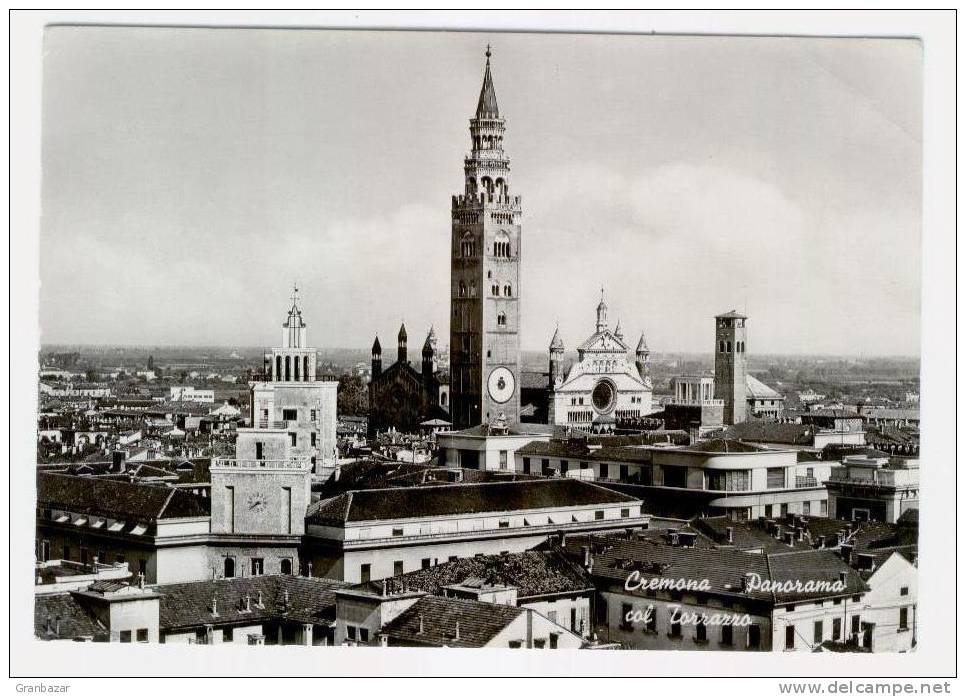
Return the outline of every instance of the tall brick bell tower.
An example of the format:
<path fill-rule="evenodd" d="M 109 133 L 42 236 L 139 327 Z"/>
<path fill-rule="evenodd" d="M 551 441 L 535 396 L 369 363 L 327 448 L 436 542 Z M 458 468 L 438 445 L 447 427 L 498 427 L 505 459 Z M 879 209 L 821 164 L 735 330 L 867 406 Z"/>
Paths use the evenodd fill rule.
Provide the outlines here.
<path fill-rule="evenodd" d="M 746 385 L 747 361 L 745 350 L 747 317 L 733 310 L 715 317 L 716 327 L 715 374 L 714 393 L 715 398 L 724 400 L 723 418 L 726 425 L 732 425 L 745 421 L 747 417 L 747 389 Z"/>
<path fill-rule="evenodd" d="M 487 46 L 484 78 L 475 117 L 470 120 L 471 152 L 465 159 L 465 191 L 452 199 L 452 237 L 450 342 L 451 420 L 457 430 L 492 421 L 504 415 L 508 422 L 518 422 L 520 414 L 520 365 L 519 334 L 520 322 L 521 196 L 510 196 L 510 160 L 502 148 L 506 121 L 500 116 L 490 66 L 491 50 Z"/>

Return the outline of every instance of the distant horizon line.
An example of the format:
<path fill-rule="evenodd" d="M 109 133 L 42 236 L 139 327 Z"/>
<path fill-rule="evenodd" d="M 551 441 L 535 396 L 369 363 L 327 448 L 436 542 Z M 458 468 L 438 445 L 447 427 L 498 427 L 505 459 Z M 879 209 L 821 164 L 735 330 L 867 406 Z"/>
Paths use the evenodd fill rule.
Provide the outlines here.
<path fill-rule="evenodd" d="M 131 344 L 117 343 L 113 344 L 103 343 L 50 343 L 41 345 L 41 351 L 53 347 L 151 349 L 224 349 L 229 351 L 246 350 L 255 350 L 264 351 L 269 350 L 273 347 L 262 347 L 257 345 L 229 344 Z M 764 352 L 760 353 L 749 353 L 749 357 L 758 356 L 776 356 L 834 358 L 884 358 L 921 360 L 921 355 L 905 354 L 828 353 L 803 353 Z M 700 355 L 707 353 L 710 357 L 714 354 L 713 350 L 703 351 L 673 350 L 651 351 L 650 355 Z M 328 346 L 316 346 L 315 351 L 333 350 L 354 351 L 370 351 L 372 347 Z M 548 348 L 522 348 L 521 351 L 532 352 L 547 352 Z M 576 349 L 566 351 L 573 353 Z"/>

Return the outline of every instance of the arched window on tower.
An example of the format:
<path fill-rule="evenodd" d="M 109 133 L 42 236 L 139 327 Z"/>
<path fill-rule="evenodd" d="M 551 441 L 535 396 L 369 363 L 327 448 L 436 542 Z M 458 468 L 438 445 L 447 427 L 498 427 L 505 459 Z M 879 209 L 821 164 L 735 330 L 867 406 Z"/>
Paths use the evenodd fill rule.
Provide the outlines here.
<path fill-rule="evenodd" d="M 308 382 L 309 378 L 309 357 L 304 355 L 303 360 L 303 380 Z"/>
<path fill-rule="evenodd" d="M 506 326 L 506 315 L 504 312 L 500 312 L 497 317 L 497 322 L 498 326 Z"/>
<path fill-rule="evenodd" d="M 494 243 L 494 256 L 501 258 L 508 258 L 510 255 L 510 244 L 509 237 L 504 231 L 498 234 Z"/>
<path fill-rule="evenodd" d="M 476 297 L 477 293 L 477 288 L 475 282 L 476 281 L 471 281 L 469 289 L 469 293 L 470 297 Z"/>
<path fill-rule="evenodd" d="M 294 381 L 300 381 L 301 377 L 300 364 L 301 362 L 298 356 L 294 356 L 294 361 L 293 371 L 294 377 Z"/>
<path fill-rule="evenodd" d="M 282 360 L 281 356 L 276 356 L 275 374 L 273 376 L 276 381 L 281 380 L 282 376 Z"/>
<path fill-rule="evenodd" d="M 732 343 L 730 340 L 726 342 L 727 350 L 726 352 L 731 353 L 732 351 Z"/>
<path fill-rule="evenodd" d="M 467 288 L 465 283 L 461 280 L 458 287 L 458 296 L 462 298 L 466 296 Z"/>
<path fill-rule="evenodd" d="M 285 356 L 285 381 L 291 381 L 291 356 Z"/>
<path fill-rule="evenodd" d="M 491 291 L 492 295 L 497 296 L 499 296 L 499 288 L 498 284 L 495 284 L 491 286 Z"/>
<path fill-rule="evenodd" d="M 234 558 L 230 557 L 226 557 L 224 561 L 224 578 L 234 578 L 235 574 L 235 562 Z"/>
<path fill-rule="evenodd" d="M 507 297 L 512 297 L 512 287 L 509 283 L 504 288 L 504 295 Z"/>

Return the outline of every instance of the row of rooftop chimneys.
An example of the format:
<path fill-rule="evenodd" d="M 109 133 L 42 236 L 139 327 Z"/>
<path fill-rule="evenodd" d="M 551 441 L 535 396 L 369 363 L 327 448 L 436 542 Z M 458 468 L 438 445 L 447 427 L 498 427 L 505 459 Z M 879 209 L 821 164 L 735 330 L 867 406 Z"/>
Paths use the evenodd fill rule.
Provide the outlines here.
<path fill-rule="evenodd" d="M 252 599 L 251 594 L 244 595 L 244 603 L 239 606 L 236 610 L 240 613 L 250 613 L 252 610 Z M 210 610 L 213 617 L 219 617 L 218 604 L 218 600 L 217 596 L 213 596 Z M 255 605 L 257 609 L 265 609 L 262 591 L 259 589 Z M 288 590 L 284 590 L 283 608 L 287 610 L 290 606 L 290 600 Z"/>

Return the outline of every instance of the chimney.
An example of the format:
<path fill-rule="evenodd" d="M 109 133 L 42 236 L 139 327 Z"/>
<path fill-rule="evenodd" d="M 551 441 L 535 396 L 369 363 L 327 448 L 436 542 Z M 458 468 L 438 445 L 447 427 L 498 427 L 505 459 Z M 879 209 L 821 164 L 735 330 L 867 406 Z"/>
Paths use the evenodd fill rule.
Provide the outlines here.
<path fill-rule="evenodd" d="M 380 646 L 385 647 L 389 646 L 388 645 L 388 635 L 384 634 L 380 634 L 379 636 Z"/>
<path fill-rule="evenodd" d="M 213 599 L 212 606 L 212 610 L 211 614 L 216 617 L 218 616 L 217 599 L 216 595 Z"/>
<path fill-rule="evenodd" d="M 785 532 L 783 537 L 786 544 L 791 547 L 794 547 L 794 543 L 795 537 L 794 533 L 790 531 Z"/>
<path fill-rule="evenodd" d="M 263 602 L 262 590 L 259 590 L 257 600 L 257 605 L 260 609 L 264 607 Z"/>
<path fill-rule="evenodd" d="M 421 613 L 418 617 L 419 621 L 418 634 L 423 634 L 424 632 L 424 625 L 423 616 Z"/>
<path fill-rule="evenodd" d="M 820 549 L 824 547 L 825 545 L 825 536 L 820 534 L 817 538 L 817 543 L 816 548 Z"/>
<path fill-rule="evenodd" d="M 112 454 L 112 470 L 117 473 L 120 473 L 124 471 L 124 467 L 125 453 L 122 451 L 114 451 Z"/>
<path fill-rule="evenodd" d="M 455 640 L 460 640 L 460 627 L 459 622 L 457 619 L 455 626 Z"/>
<path fill-rule="evenodd" d="M 729 525 L 726 529 L 726 539 L 729 544 L 733 543 L 734 539 L 734 528 Z"/>
<path fill-rule="evenodd" d="M 853 550 L 854 550 L 854 545 L 848 544 L 842 544 L 840 547 L 840 553 L 841 557 L 846 564 L 850 563 Z"/>
<path fill-rule="evenodd" d="M 145 583 L 145 576 L 143 572 L 142 572 L 138 574 L 138 585 L 139 589 L 144 589 Z"/>
<path fill-rule="evenodd" d="M 312 577 L 312 563 L 310 560 L 308 563 L 308 577 Z"/>
<path fill-rule="evenodd" d="M 251 599 L 250 595 L 246 595 L 245 598 L 245 611 L 247 612 L 251 612 Z"/>
<path fill-rule="evenodd" d="M 582 546 L 583 564 L 585 568 L 589 567 L 591 560 L 591 556 L 590 547 L 586 545 Z"/>
<path fill-rule="evenodd" d="M 839 572 L 839 580 L 843 585 L 846 583 L 847 575 L 846 570 L 845 572 L 844 570 Z"/>

